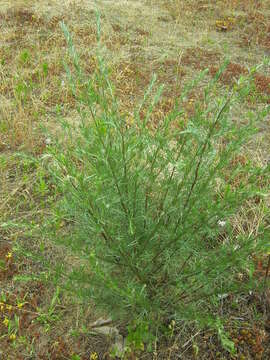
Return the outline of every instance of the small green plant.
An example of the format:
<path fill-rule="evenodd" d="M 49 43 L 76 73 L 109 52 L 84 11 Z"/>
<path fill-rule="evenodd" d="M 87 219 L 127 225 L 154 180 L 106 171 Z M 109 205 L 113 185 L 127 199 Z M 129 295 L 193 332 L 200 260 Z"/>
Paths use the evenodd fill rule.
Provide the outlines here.
<path fill-rule="evenodd" d="M 128 328 L 128 335 L 126 341 L 128 346 L 133 350 L 144 350 L 144 344 L 151 344 L 154 340 L 155 339 L 153 335 L 149 330 L 149 326 L 148 322 L 144 322 L 140 321 L 137 324 L 135 320 L 134 323 L 129 325 Z"/>
<path fill-rule="evenodd" d="M 59 316 L 57 314 L 56 308 L 60 301 L 59 295 L 60 297 L 60 291 L 59 287 L 57 287 L 54 295 L 51 301 L 49 308 L 48 308 L 47 312 L 40 312 L 37 318 L 37 321 L 44 325 L 46 333 L 47 332 L 49 332 L 51 328 L 51 324 L 58 320 L 59 318 Z"/>
<path fill-rule="evenodd" d="M 22 51 L 20 55 L 20 62 L 24 65 L 25 65 L 29 64 L 31 57 L 31 56 L 30 52 L 26 49 Z"/>
<path fill-rule="evenodd" d="M 45 62 L 43 63 L 42 64 L 42 73 L 45 78 L 48 76 L 48 67 L 49 69 L 48 64 L 49 63 Z"/>
<path fill-rule="evenodd" d="M 186 121 L 183 104 L 188 96 L 207 75 L 206 70 L 184 88 L 180 98 L 175 100 L 175 107 L 156 127 L 152 126 L 153 109 L 158 105 L 163 89 L 159 86 L 152 97 L 151 95 L 156 87 L 154 77 L 141 102 L 134 111 L 132 119 L 121 111 L 99 45 L 97 57 L 99 67 L 90 79 L 85 76 L 79 64 L 79 59 L 66 26 L 61 24 L 75 69 L 66 68 L 73 94 L 77 101 L 81 121 L 78 125 L 63 120 L 64 138 L 50 147 L 53 160 L 52 173 L 63 198 L 60 207 L 65 221 L 72 225 L 70 237 L 66 236 L 67 244 L 84 259 L 83 265 L 73 278 L 72 289 L 88 299 L 94 299 L 96 304 L 114 318 L 130 324 L 136 324 L 136 329 L 129 327 L 129 339 L 138 347 L 145 341 L 151 341 L 154 335 L 172 322 L 196 321 L 199 326 L 210 325 L 217 328 L 214 313 L 222 294 L 246 291 L 254 286 L 252 278 L 240 282 L 238 273 L 247 273 L 252 266 L 251 254 L 264 251 L 267 241 L 267 230 L 261 226 L 256 234 L 239 234 L 234 231 L 231 220 L 245 202 L 263 196 L 265 189 L 257 187 L 269 173 L 270 167 L 255 166 L 251 161 L 237 162 L 237 158 L 243 151 L 243 146 L 256 131 L 256 123 L 269 113 L 269 107 L 248 116 L 244 123 L 233 120 L 231 108 L 235 109 L 248 91 L 250 79 L 242 77 L 237 84 L 223 95 L 218 96 L 213 90 L 226 64 L 204 88 L 202 100 L 196 103 L 194 114 Z M 228 350 L 234 351 L 220 324 L 218 330 L 222 342 Z M 100 25 L 98 17 L 97 36 L 100 43 Z"/>
<path fill-rule="evenodd" d="M 75 354 L 74 353 L 71 357 L 71 360 L 81 360 L 81 357 L 79 355 Z"/>
<path fill-rule="evenodd" d="M 221 344 L 225 350 L 226 349 L 229 352 L 233 354 L 236 352 L 234 342 L 231 340 L 230 339 L 226 332 L 222 323 L 221 319 L 217 318 L 215 324 L 215 325 Z"/>

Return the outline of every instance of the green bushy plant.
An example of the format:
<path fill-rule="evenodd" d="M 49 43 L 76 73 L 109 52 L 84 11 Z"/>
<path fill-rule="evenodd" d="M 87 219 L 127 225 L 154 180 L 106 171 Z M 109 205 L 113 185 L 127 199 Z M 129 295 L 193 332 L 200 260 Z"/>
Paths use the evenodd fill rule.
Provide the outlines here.
<path fill-rule="evenodd" d="M 238 105 L 248 93 L 250 79 L 242 77 L 237 84 L 223 95 L 217 93 L 216 84 L 223 69 L 204 87 L 202 100 L 196 103 L 194 114 L 186 121 L 182 105 L 207 74 L 206 70 L 184 88 L 180 98 L 175 100 L 174 109 L 154 128 L 151 123 L 153 110 L 160 100 L 162 87 L 157 88 L 155 76 L 141 102 L 135 109 L 131 121 L 120 110 L 99 45 L 97 56 L 99 67 L 90 79 L 85 76 L 79 64 L 79 60 L 66 27 L 62 24 L 74 67 L 67 72 L 73 93 L 77 100 L 80 122 L 72 124 L 63 120 L 64 137 L 51 150 L 54 161 L 52 171 L 62 195 L 61 210 L 66 221 L 72 224 L 72 231 L 65 242 L 84 259 L 83 267 L 70 275 L 77 284 L 76 291 L 85 297 L 91 299 L 114 318 L 134 324 L 149 324 L 149 332 L 161 329 L 172 321 L 196 321 L 201 325 L 215 323 L 214 313 L 221 295 L 246 290 L 253 286 L 252 275 L 252 254 L 265 250 L 267 239 L 266 229 L 260 228 L 256 234 L 237 234 L 230 221 L 246 200 L 264 195 L 258 185 L 269 172 L 269 166 L 257 167 L 250 161 L 235 163 L 234 159 L 243 151 L 243 146 L 257 130 L 257 122 L 269 112 L 269 107 L 248 116 L 244 123 L 232 116 L 231 108 L 237 109 Z M 244 281 L 239 279 L 239 273 L 249 275 Z M 98 21 L 98 41 L 100 38 L 100 29 Z"/>

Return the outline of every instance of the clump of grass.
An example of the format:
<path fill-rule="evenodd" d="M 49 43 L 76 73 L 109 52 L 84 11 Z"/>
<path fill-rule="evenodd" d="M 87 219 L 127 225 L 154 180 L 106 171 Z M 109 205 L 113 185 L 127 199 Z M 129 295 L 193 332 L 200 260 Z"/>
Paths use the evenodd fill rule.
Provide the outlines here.
<path fill-rule="evenodd" d="M 63 195 L 61 212 L 66 221 L 75 225 L 66 242 L 84 258 L 85 274 L 83 267 L 71 276 L 78 281 L 79 286 L 74 286 L 78 294 L 95 300 L 96 304 L 114 318 L 130 324 L 129 330 L 136 333 L 142 341 L 151 341 L 151 333 L 162 332 L 171 321 L 196 321 L 199 326 L 210 325 L 216 327 L 224 345 L 230 350 L 231 344 L 226 338 L 220 319 L 215 319 L 215 311 L 223 294 L 247 291 L 254 287 L 252 254 L 265 251 L 267 243 L 267 231 L 261 223 L 256 234 L 237 234 L 234 230 L 231 220 L 245 203 L 266 194 L 258 181 L 269 174 L 269 166 L 257 167 L 250 161 L 236 163 L 232 160 L 241 155 L 243 146 L 256 132 L 257 123 L 269 113 L 269 107 L 249 115 L 248 119 L 239 124 L 232 120 L 231 108 L 237 109 L 238 105 L 250 92 L 250 80 L 242 76 L 234 87 L 221 96 L 217 96 L 215 86 L 225 66 L 218 71 L 214 78 L 205 86 L 203 99 L 195 104 L 195 111 L 187 122 L 181 105 L 204 78 L 207 71 L 201 72 L 198 77 L 186 86 L 171 112 L 154 129 L 151 125 L 151 115 L 161 97 L 163 86 L 155 90 L 155 75 L 131 119 L 120 111 L 102 54 L 101 44 L 97 56 L 99 67 L 90 79 L 85 76 L 79 64 L 79 59 L 66 26 L 62 24 L 74 68 L 66 68 L 73 94 L 76 99 L 81 120 L 78 125 L 63 120 L 64 139 L 50 149 L 54 160 L 52 171 L 59 190 Z M 97 36 L 100 42 L 100 26 L 98 21 Z"/>

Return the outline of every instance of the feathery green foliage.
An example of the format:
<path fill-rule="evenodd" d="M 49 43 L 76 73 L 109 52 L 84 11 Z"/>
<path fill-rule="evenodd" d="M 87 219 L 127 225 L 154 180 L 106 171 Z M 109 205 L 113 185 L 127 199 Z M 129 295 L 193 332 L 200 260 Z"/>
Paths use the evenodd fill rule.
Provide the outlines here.
<path fill-rule="evenodd" d="M 72 70 L 67 68 L 70 84 L 77 101 L 81 120 L 79 124 L 73 124 L 63 121 L 64 139 L 50 149 L 54 159 L 53 173 L 63 196 L 61 210 L 74 226 L 67 243 L 84 258 L 89 275 L 85 276 L 83 269 L 74 276 L 79 283 L 78 293 L 95 300 L 96 304 L 117 319 L 138 324 L 148 324 L 152 331 L 171 321 L 197 321 L 200 325 L 215 324 L 213 313 L 221 294 L 247 290 L 254 286 L 252 279 L 252 254 L 265 251 L 267 240 L 266 229 L 262 228 L 255 234 L 237 234 L 230 221 L 247 200 L 263 196 L 263 189 L 258 186 L 269 172 L 269 167 L 257 167 L 250 161 L 243 163 L 233 161 L 243 150 L 243 145 L 257 132 L 257 124 L 269 111 L 269 107 L 260 112 L 249 114 L 249 119 L 242 123 L 233 119 L 231 108 L 237 109 L 237 103 L 249 94 L 250 78 L 242 77 L 237 84 L 224 95 L 216 94 L 216 84 L 225 64 L 215 78 L 204 87 L 203 99 L 197 103 L 194 115 L 186 121 L 182 106 L 189 94 L 207 75 L 207 71 L 202 72 L 194 81 L 186 85 L 180 98 L 176 99 L 174 109 L 154 128 L 151 122 L 153 110 L 160 100 L 162 87 L 156 88 L 156 78 L 154 77 L 141 102 L 135 110 L 131 121 L 121 112 L 100 49 L 97 55 L 99 70 L 89 79 L 84 75 L 67 28 L 62 24 L 74 65 Z M 245 281 L 239 279 L 238 273 L 247 274 Z M 100 28 L 98 20 L 98 40 L 100 40 Z"/>

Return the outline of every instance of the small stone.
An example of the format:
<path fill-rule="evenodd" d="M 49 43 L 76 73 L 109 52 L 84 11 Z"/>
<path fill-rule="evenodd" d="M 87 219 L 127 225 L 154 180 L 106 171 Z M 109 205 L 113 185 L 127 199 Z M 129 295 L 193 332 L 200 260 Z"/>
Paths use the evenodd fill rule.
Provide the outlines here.
<path fill-rule="evenodd" d="M 223 294 L 218 294 L 218 298 L 220 299 L 224 299 L 228 297 L 230 295 L 226 293 Z"/>
<path fill-rule="evenodd" d="M 104 335 L 110 337 L 112 342 L 111 351 L 116 356 L 121 358 L 124 354 L 125 350 L 125 342 L 123 337 L 119 332 L 117 328 L 112 326 L 109 326 L 110 323 L 112 323 L 112 319 L 109 318 L 107 319 L 100 318 L 90 325 L 94 332 L 98 334 Z"/>
<path fill-rule="evenodd" d="M 45 144 L 48 145 L 50 145 L 52 141 L 51 142 L 51 138 L 46 138 L 45 140 Z"/>
<path fill-rule="evenodd" d="M 95 328 L 95 327 L 104 326 L 109 324 L 112 323 L 112 319 L 110 318 L 105 318 L 107 319 L 101 318 L 98 319 L 94 322 L 90 324 L 90 327 Z"/>
<path fill-rule="evenodd" d="M 118 331 L 115 327 L 105 326 L 101 326 L 99 327 L 93 328 L 94 331 L 99 334 L 108 336 L 113 337 L 117 335 L 118 335 Z"/>

